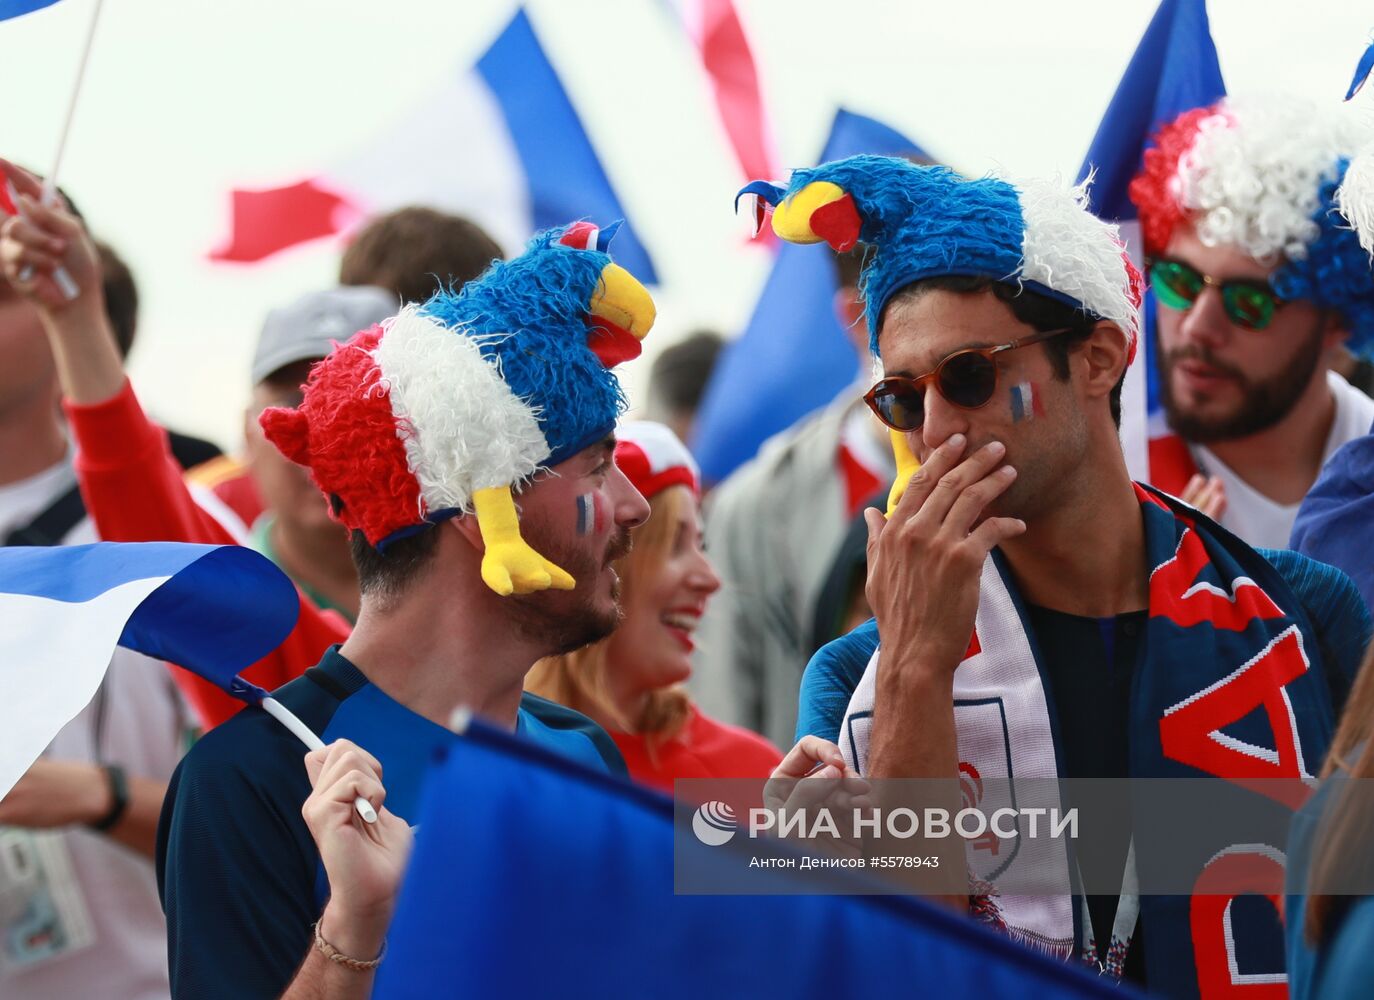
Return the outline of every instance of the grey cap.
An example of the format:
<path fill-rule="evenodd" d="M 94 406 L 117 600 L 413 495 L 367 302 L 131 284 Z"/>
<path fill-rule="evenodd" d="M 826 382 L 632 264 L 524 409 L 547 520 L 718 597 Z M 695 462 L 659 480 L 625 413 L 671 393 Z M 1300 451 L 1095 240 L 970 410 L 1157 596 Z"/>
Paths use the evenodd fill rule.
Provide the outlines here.
<path fill-rule="evenodd" d="M 267 317 L 257 344 L 251 367 L 251 379 L 255 385 L 283 367 L 301 361 L 323 358 L 331 352 L 333 341 L 341 342 L 395 314 L 399 308 L 399 300 L 390 292 L 372 286 L 341 286 L 307 294 L 287 306 L 272 310 Z"/>

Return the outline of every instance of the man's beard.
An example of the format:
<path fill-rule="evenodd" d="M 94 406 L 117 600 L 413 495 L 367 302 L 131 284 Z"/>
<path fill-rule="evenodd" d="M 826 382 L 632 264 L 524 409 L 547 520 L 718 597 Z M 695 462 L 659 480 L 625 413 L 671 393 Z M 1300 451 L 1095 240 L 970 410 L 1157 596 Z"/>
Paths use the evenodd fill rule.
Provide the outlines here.
<path fill-rule="evenodd" d="M 526 532 L 529 543 L 547 559 L 568 572 L 577 584 L 572 591 L 549 590 L 508 598 L 513 626 L 522 638 L 548 646 L 543 655 L 559 655 L 571 652 L 606 638 L 620 625 L 623 613 L 619 603 L 620 583 L 619 578 L 612 584 L 610 606 L 602 606 L 595 592 L 602 573 L 611 564 L 620 560 L 631 550 L 632 542 L 629 530 L 621 527 L 601 559 L 582 549 L 559 544 L 551 538 L 540 539 Z"/>
<path fill-rule="evenodd" d="M 1259 382 L 1252 381 L 1236 368 L 1217 359 L 1206 348 L 1182 347 L 1165 354 L 1157 340 L 1157 358 L 1162 376 L 1161 393 L 1169 428 L 1189 442 L 1204 443 L 1245 438 L 1274 426 L 1286 416 L 1306 389 L 1321 360 L 1323 352 L 1322 338 L 1318 332 L 1311 335 L 1295 358 L 1269 379 Z M 1242 395 L 1241 404 L 1233 414 L 1217 417 L 1205 417 L 1181 410 L 1173 394 L 1172 380 L 1174 367 L 1178 362 L 1189 359 L 1200 361 L 1234 378 Z"/>

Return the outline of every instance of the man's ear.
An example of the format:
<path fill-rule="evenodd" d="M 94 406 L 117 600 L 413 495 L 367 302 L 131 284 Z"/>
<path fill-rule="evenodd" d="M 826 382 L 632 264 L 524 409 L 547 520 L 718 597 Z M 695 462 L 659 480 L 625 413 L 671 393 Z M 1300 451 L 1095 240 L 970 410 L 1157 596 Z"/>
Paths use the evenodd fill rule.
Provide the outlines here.
<path fill-rule="evenodd" d="M 451 529 L 457 532 L 467 544 L 471 545 L 478 554 L 485 554 L 485 546 L 478 523 L 478 519 L 475 514 L 461 514 L 447 520 L 440 525 L 440 529 Z"/>
<path fill-rule="evenodd" d="M 1087 375 L 1084 390 L 1090 398 L 1106 398 L 1123 376 L 1127 366 L 1128 352 L 1128 341 L 1120 328 L 1111 322 L 1099 321 L 1082 344 L 1081 352 Z"/>
<path fill-rule="evenodd" d="M 1323 348 L 1329 352 L 1334 348 L 1345 344 L 1349 337 L 1349 332 L 1341 315 L 1337 310 L 1327 309 L 1323 317 L 1322 328 Z"/>

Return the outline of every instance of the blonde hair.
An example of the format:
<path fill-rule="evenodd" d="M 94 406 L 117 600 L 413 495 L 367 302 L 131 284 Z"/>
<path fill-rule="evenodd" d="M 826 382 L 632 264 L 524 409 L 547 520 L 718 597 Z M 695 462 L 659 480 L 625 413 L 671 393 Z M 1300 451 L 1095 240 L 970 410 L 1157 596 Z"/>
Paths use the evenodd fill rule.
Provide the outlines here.
<path fill-rule="evenodd" d="M 1374 813 L 1359 781 L 1351 781 L 1334 796 L 1324 811 L 1313 843 L 1304 931 L 1307 942 L 1315 947 L 1329 941 L 1335 928 L 1356 897 L 1331 894 L 1331 888 L 1344 878 L 1350 879 L 1352 859 L 1367 859 L 1369 837 L 1374 831 Z M 1325 781 L 1340 773 L 1352 779 L 1374 778 L 1374 682 L 1374 645 L 1370 645 L 1353 685 L 1320 776 Z M 1360 872 L 1367 878 L 1369 871 L 1367 867 Z"/>
<path fill-rule="evenodd" d="M 531 692 L 575 709 L 588 710 L 612 721 L 624 732 L 644 734 L 651 759 L 656 749 L 679 734 L 690 716 L 690 699 L 682 684 L 652 690 L 637 718 L 625 718 L 611 698 L 609 650 L 611 638 L 572 652 L 539 660 L 526 677 L 525 688 Z M 691 493 L 685 488 L 668 488 L 650 498 L 651 517 L 633 532 L 633 550 L 614 565 L 621 582 L 623 603 L 628 605 L 637 583 L 655 578 L 672 551 L 678 524 L 687 505 L 696 503 Z"/>

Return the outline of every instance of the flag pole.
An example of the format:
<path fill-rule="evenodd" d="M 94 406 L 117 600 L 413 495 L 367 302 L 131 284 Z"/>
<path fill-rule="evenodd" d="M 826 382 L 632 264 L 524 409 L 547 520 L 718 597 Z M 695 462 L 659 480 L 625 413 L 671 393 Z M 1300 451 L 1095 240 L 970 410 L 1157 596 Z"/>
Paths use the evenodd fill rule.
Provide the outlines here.
<path fill-rule="evenodd" d="M 64 154 L 93 45 L 93 41 L 104 0 L 94 0 L 94 6 L 66 113 L 60 133 L 52 167 L 43 184 L 42 202 L 47 205 L 55 204 L 58 196 L 57 178 Z M 65 267 L 59 267 L 53 272 L 53 277 L 61 292 L 68 301 L 74 300 L 81 292 Z M 20 280 L 27 281 L 33 273 L 30 266 L 21 272 Z"/>
<path fill-rule="evenodd" d="M 261 699 L 260 706 L 294 735 L 312 751 L 324 749 L 324 742 L 302 720 L 274 698 L 269 696 Z M 354 808 L 366 823 L 373 824 L 377 822 L 377 814 L 369 801 L 361 796 L 354 799 Z"/>
<path fill-rule="evenodd" d="M 103 4 L 103 0 L 94 0 L 94 6 L 75 80 L 61 132 L 51 171 L 48 176 L 48 182 L 55 191 L 57 178 L 63 157 L 93 45 L 93 41 Z"/>

